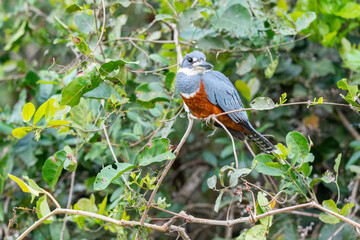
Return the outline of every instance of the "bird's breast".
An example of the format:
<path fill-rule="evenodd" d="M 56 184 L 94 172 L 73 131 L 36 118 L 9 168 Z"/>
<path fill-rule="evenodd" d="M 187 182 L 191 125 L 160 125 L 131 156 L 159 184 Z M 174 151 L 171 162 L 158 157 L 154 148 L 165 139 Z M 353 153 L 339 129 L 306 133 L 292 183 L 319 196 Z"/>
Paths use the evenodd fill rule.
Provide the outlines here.
<path fill-rule="evenodd" d="M 203 81 L 200 79 L 200 87 L 195 92 L 189 93 L 180 93 L 185 103 L 194 115 L 198 118 L 205 118 L 211 115 L 215 115 L 219 114 L 223 112 L 220 108 L 210 102 L 206 93 Z M 242 127 L 231 119 L 228 115 L 222 115 L 217 118 L 221 122 L 227 127 L 235 130 L 240 131 L 246 134 L 250 133 Z"/>

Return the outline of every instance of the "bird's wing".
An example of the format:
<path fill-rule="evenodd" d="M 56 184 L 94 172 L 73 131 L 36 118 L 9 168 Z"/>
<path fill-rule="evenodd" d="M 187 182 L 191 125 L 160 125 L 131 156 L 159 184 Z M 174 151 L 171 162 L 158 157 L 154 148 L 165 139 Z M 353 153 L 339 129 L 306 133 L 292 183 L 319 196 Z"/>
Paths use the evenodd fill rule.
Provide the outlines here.
<path fill-rule="evenodd" d="M 217 71 L 207 71 L 203 74 L 202 78 L 207 96 L 209 101 L 223 110 L 224 112 L 236 110 L 244 108 L 239 95 L 235 87 L 225 75 Z M 242 111 L 228 114 L 231 119 L 237 123 L 248 123 L 248 119 L 246 111 Z"/>

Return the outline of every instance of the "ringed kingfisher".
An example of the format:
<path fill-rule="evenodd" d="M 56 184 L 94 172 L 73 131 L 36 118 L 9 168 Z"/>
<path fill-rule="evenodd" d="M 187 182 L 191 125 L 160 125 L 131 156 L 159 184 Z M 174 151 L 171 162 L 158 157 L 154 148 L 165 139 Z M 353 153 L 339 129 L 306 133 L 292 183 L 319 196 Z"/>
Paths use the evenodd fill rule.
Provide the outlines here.
<path fill-rule="evenodd" d="M 201 51 L 193 51 L 185 56 L 180 69 L 178 70 L 176 78 L 176 85 L 185 104 L 197 118 L 204 118 L 226 112 L 245 108 L 236 89 L 229 79 L 225 75 L 220 72 L 212 70 L 213 66 L 206 61 L 206 57 Z M 254 129 L 249 120 L 245 111 L 241 111 L 218 116 L 217 118 L 228 130 L 236 138 L 244 141 L 246 136 L 257 145 L 263 152 L 271 152 L 276 149 L 273 144 L 262 135 Z M 214 125 L 218 127 L 222 127 L 218 124 Z"/>

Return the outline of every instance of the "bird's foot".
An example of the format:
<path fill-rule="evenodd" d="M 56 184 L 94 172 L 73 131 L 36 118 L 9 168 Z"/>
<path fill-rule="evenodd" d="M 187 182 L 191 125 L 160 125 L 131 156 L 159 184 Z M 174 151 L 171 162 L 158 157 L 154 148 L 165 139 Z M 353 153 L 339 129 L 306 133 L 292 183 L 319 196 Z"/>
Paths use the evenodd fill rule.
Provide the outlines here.
<path fill-rule="evenodd" d="M 216 132 L 217 128 L 215 128 L 212 132 L 212 133 L 208 135 L 208 137 L 212 137 Z"/>
<path fill-rule="evenodd" d="M 205 118 L 206 125 L 209 125 L 211 120 L 212 122 L 213 120 L 214 119 L 216 115 L 214 114 L 213 114 L 209 115 L 209 116 Z"/>

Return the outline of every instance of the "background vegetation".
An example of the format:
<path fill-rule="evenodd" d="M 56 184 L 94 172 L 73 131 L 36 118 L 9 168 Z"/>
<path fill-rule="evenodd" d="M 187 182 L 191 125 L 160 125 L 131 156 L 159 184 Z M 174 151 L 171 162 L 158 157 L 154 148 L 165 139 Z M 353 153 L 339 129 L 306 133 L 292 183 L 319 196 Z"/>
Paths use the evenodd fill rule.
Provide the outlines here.
<path fill-rule="evenodd" d="M 39 219 L 50 213 L 55 214 L 37 226 L 27 235 L 28 239 L 173 239 L 178 236 L 187 239 L 357 239 L 359 223 L 359 164 L 360 152 L 358 84 L 360 80 L 360 64 L 359 33 L 360 5 L 354 1 L 304 0 L 168 1 L 164 0 L 64 1 L 2 1 L 0 10 L 0 238 L 15 239 Z M 280 149 L 272 155 L 259 154 L 254 158 L 243 142 L 235 141 L 239 165 L 236 169 L 232 140 L 222 130 L 211 136 L 212 128 L 197 120 L 193 120 L 182 110 L 182 101 L 175 87 L 176 71 L 183 55 L 196 49 L 204 51 L 212 64 L 231 79 L 241 95 L 245 106 L 254 108 L 247 113 L 255 128 L 269 137 Z M 251 144 L 256 154 L 259 149 Z"/>

